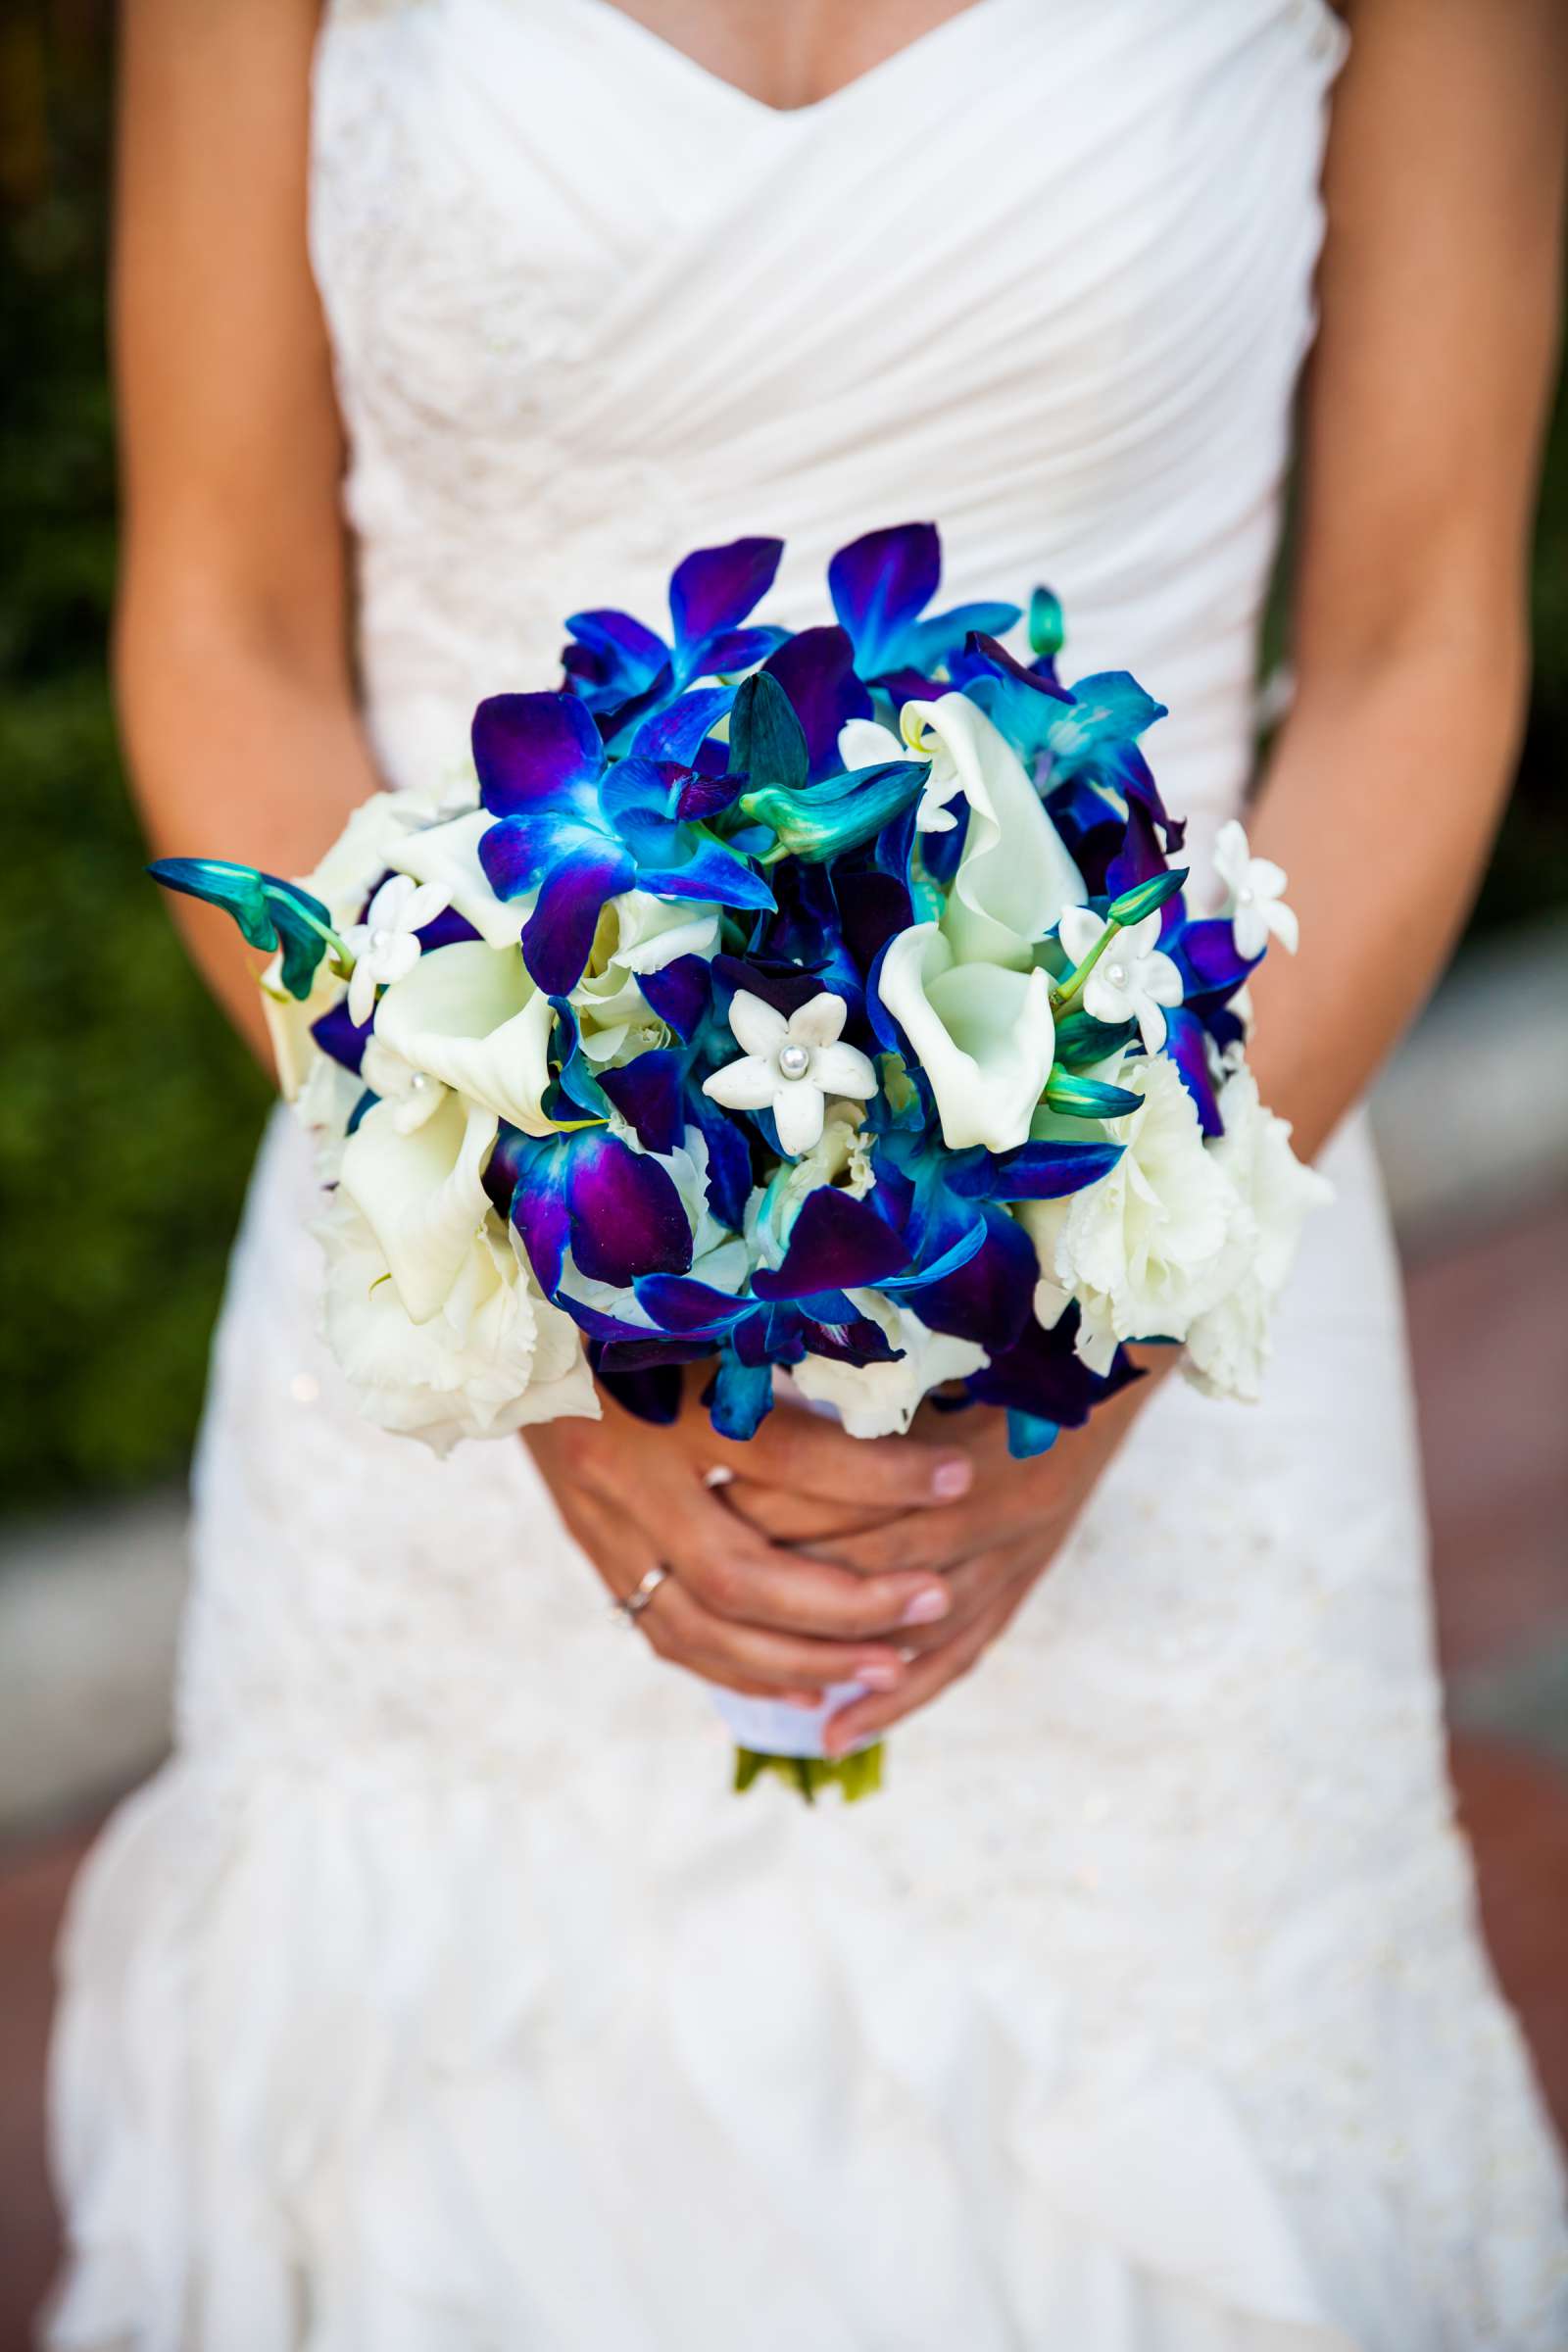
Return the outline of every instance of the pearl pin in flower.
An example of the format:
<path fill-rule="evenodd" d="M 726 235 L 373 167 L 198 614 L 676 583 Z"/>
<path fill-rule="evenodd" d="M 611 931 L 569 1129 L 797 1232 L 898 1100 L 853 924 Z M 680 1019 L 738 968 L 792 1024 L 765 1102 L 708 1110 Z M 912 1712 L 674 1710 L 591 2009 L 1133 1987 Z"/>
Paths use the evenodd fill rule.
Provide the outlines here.
<path fill-rule="evenodd" d="M 787 1017 L 753 992 L 738 990 L 728 1014 L 731 1028 L 744 1055 L 707 1078 L 703 1092 L 728 1108 L 772 1110 L 782 1150 L 793 1158 L 813 1148 L 822 1136 L 828 1095 L 866 1101 L 879 1091 L 874 1066 L 863 1053 L 840 1040 L 848 1009 L 844 999 L 824 990 Z"/>
<path fill-rule="evenodd" d="M 1270 933 L 1290 952 L 1295 954 L 1298 941 L 1298 923 L 1295 911 L 1282 901 L 1288 876 L 1274 860 L 1251 857 L 1244 825 L 1232 818 L 1218 831 L 1212 860 L 1230 895 L 1228 906 L 1238 953 L 1250 961 L 1264 952 Z"/>
<path fill-rule="evenodd" d="M 344 930 L 344 943 L 356 959 L 347 994 L 350 1018 L 358 1028 L 367 1025 L 375 1009 L 377 988 L 403 978 L 417 964 L 422 947 L 416 932 L 448 907 L 449 892 L 435 883 L 416 884 L 408 875 L 394 874 L 381 884 L 368 906 L 365 921 Z"/>
<path fill-rule="evenodd" d="M 1181 1004 L 1184 991 L 1178 967 L 1158 947 L 1162 919 L 1158 910 L 1122 932 L 1090 972 L 1083 986 L 1083 1006 L 1094 1018 L 1115 1026 L 1135 1018 L 1147 1053 L 1156 1054 L 1164 1044 L 1166 1027 L 1164 1008 Z M 1085 906 L 1065 908 L 1057 925 L 1061 945 L 1077 966 L 1083 963 L 1108 928 L 1103 918 Z"/>

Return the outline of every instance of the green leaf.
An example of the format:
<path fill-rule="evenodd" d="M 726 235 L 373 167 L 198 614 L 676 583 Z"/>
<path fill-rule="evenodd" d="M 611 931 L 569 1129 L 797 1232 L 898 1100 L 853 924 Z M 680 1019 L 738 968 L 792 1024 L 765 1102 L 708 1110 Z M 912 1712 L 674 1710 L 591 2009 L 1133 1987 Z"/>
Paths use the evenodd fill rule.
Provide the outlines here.
<path fill-rule="evenodd" d="M 1100 1081 L 1075 1076 L 1058 1066 L 1054 1066 L 1046 1087 L 1044 1099 L 1047 1107 L 1059 1115 L 1100 1120 L 1113 1119 L 1131 1114 L 1141 1108 L 1142 1097 L 1127 1090 Z"/>
<path fill-rule="evenodd" d="M 742 681 L 730 712 L 728 773 L 746 774 L 757 788 L 776 786 L 791 793 L 805 787 L 809 773 L 809 754 L 803 728 L 783 689 L 765 672 L 760 671 Z"/>
<path fill-rule="evenodd" d="M 1123 893 L 1111 903 L 1107 910 L 1107 920 L 1125 928 L 1131 928 L 1160 908 L 1179 892 L 1187 879 L 1190 868 L 1174 868 L 1156 875 Z"/>

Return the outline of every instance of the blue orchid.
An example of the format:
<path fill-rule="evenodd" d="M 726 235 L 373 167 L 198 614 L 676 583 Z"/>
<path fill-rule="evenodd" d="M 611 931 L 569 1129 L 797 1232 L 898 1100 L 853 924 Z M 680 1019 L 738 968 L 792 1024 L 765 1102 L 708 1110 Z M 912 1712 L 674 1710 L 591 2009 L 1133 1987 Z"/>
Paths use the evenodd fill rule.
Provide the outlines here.
<path fill-rule="evenodd" d="M 782 540 L 756 537 L 691 553 L 673 570 L 668 589 L 672 633 L 668 642 L 629 614 L 615 610 L 592 610 L 570 615 L 565 623 L 572 640 L 563 656 L 567 687 L 590 710 L 612 721 L 612 732 L 704 677 L 738 674 L 754 666 L 781 644 L 788 632 L 774 626 L 742 626 L 772 583 L 783 550 Z"/>
<path fill-rule="evenodd" d="M 918 522 L 869 532 L 838 551 L 828 565 L 828 588 L 837 618 L 853 644 L 856 669 L 862 681 L 883 684 L 897 700 L 929 692 L 935 673 L 956 654 L 972 632 L 1001 635 L 1017 623 L 1021 612 L 1015 605 L 990 602 L 969 604 L 928 617 L 924 611 L 939 588 L 942 565 L 940 535 L 934 523 Z"/>
<path fill-rule="evenodd" d="M 713 780 L 692 769 L 693 755 L 734 698 L 726 687 L 695 690 L 638 726 L 629 758 L 612 762 L 585 704 L 565 693 L 506 695 L 481 702 L 473 722 L 473 750 L 484 808 L 497 819 L 479 842 L 479 859 L 490 885 L 503 900 L 538 893 L 520 936 L 524 961 L 537 986 L 556 997 L 572 989 L 586 968 L 601 911 L 609 898 L 635 887 L 651 894 L 756 910 L 772 908 L 773 894 L 747 859 L 711 833 L 701 818 L 713 808 Z"/>
<path fill-rule="evenodd" d="M 1006 1205 L 1019 1200 L 1059 1199 L 1101 1181 L 1122 1156 L 1122 1147 L 1106 1142 L 1030 1142 L 1007 1153 L 993 1155 L 980 1147 L 951 1152 L 917 1091 L 915 1102 L 900 1112 L 873 1105 L 875 1207 L 895 1225 L 907 1246 L 920 1285 L 918 1312 L 931 1329 L 974 1341 L 995 1355 L 1015 1345 L 1030 1313 L 1037 1269 L 1033 1245 Z"/>
<path fill-rule="evenodd" d="M 779 1266 L 754 1268 L 747 1292 L 734 1296 L 694 1278 L 650 1276 L 634 1283 L 635 1299 L 661 1331 L 683 1342 L 721 1349 L 710 1411 L 715 1428 L 730 1438 L 750 1438 L 772 1405 L 772 1367 L 800 1362 L 807 1352 L 853 1363 L 894 1360 L 898 1353 L 879 1325 L 860 1315 L 847 1293 L 866 1287 L 916 1304 L 927 1278 L 909 1270 L 907 1246 L 870 1205 L 825 1185 L 808 1194 L 794 1221 Z M 979 1247 L 979 1236 L 967 1237 L 933 1271 L 940 1276 Z"/>
<path fill-rule="evenodd" d="M 1003 1408 L 1007 1414 L 1009 1450 L 1017 1458 L 1027 1458 L 1048 1449 L 1062 1428 L 1080 1428 L 1097 1406 L 1144 1376 L 1120 1347 L 1104 1376 L 1091 1372 L 1073 1348 L 1080 1312 L 1075 1302 L 1049 1331 L 1030 1313 L 1013 1347 L 994 1355 L 987 1366 L 967 1378 L 965 1388 L 974 1400 Z"/>

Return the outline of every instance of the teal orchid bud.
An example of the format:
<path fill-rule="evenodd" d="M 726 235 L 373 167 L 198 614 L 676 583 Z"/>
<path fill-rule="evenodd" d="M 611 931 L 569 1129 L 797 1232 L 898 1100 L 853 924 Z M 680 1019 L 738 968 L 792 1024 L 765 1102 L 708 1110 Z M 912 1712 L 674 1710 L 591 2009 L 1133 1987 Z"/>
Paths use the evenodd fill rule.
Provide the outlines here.
<path fill-rule="evenodd" d="M 930 763 L 923 760 L 889 761 L 875 766 L 847 771 L 797 786 L 765 785 L 741 793 L 738 806 L 746 816 L 768 827 L 776 836 L 775 846 L 760 860 L 764 866 L 788 856 L 815 864 L 867 842 L 911 806 L 924 786 Z"/>

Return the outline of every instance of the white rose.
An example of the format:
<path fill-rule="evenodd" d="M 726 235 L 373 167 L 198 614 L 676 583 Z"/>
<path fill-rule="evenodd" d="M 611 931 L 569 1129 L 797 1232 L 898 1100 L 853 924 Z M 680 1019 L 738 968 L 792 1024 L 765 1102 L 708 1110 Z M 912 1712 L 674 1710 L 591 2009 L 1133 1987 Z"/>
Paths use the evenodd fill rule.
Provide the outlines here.
<path fill-rule="evenodd" d="M 538 1422 L 566 1415 L 597 1418 L 601 1409 L 576 1328 L 537 1291 L 510 1230 L 491 1213 L 472 1240 L 441 1310 L 417 1325 L 406 1313 L 370 1227 L 346 1194 L 339 1191 L 317 1227 L 326 1257 L 323 1311 L 324 1335 L 365 1417 L 382 1429 L 418 1438 L 442 1455 L 462 1438 L 498 1438 Z"/>
<path fill-rule="evenodd" d="M 1235 1210 L 1235 1189 L 1203 1145 L 1197 1109 L 1175 1067 L 1163 1055 L 1128 1059 L 1116 1082 L 1143 1097 L 1141 1109 L 1106 1124 L 1107 1136 L 1126 1147 L 1115 1168 L 1100 1182 L 1060 1200 L 1018 1203 L 1015 1212 L 1034 1242 L 1041 1269 L 1034 1306 L 1041 1323 L 1052 1328 L 1074 1298 L 1082 1310 L 1076 1351 L 1092 1370 L 1104 1374 L 1120 1342 L 1141 1339 L 1185 1339 L 1196 1317 L 1216 1301 L 1224 1287 L 1226 1255 Z"/>
<path fill-rule="evenodd" d="M 1226 1175 L 1235 1199 L 1232 1247 L 1227 1255 L 1229 1282 L 1221 1297 L 1193 1321 L 1187 1336 L 1186 1377 L 1207 1394 L 1256 1401 L 1271 1348 L 1270 1326 L 1274 1307 L 1288 1278 L 1306 1215 L 1332 1198 L 1332 1188 L 1318 1172 L 1298 1160 L 1290 1145 L 1291 1127 L 1260 1103 L 1255 1078 L 1244 1065 L 1227 1078 L 1218 1098 L 1225 1132 L 1208 1146 L 1208 1158 Z"/>

